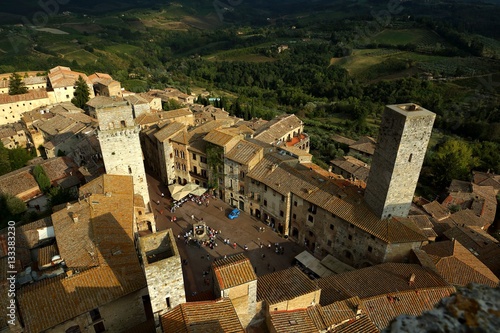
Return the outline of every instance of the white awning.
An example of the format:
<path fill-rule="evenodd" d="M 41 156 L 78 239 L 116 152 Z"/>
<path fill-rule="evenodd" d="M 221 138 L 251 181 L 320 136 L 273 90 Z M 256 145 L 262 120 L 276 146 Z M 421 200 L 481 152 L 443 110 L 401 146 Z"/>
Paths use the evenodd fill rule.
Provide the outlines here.
<path fill-rule="evenodd" d="M 303 251 L 303 252 L 299 254 L 294 258 L 307 268 L 319 276 L 322 277 L 328 276 L 333 274 L 335 274 L 326 267 L 322 265 L 320 261 L 307 251 Z"/>

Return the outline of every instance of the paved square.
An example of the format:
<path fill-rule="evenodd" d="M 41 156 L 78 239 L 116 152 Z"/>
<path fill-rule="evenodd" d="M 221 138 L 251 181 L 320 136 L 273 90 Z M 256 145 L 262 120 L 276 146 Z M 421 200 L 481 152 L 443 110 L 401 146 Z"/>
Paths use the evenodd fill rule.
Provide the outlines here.
<path fill-rule="evenodd" d="M 293 242 L 281 237 L 262 222 L 244 212 L 236 219 L 230 220 L 227 216 L 233 208 L 219 199 L 210 198 L 208 206 L 189 201 L 184 204 L 174 212 L 170 212 L 171 199 L 167 197 L 168 189 L 152 176 L 148 175 L 149 193 L 156 218 L 157 230 L 172 228 L 177 241 L 177 245 L 182 259 L 188 261 L 183 266 L 185 288 L 187 300 L 192 300 L 202 296 L 213 290 L 211 271 L 210 267 L 213 260 L 221 257 L 228 256 L 243 252 L 250 260 L 258 276 L 290 267 L 295 256 L 306 249 Z M 186 244 L 183 236 L 187 231 L 192 230 L 192 225 L 202 219 L 209 228 L 221 231 L 216 236 L 216 246 L 212 249 L 207 246 L 198 246 L 192 243 Z M 176 222 L 171 222 L 172 216 L 176 216 Z M 229 239 L 229 245 L 224 243 L 224 239 Z M 166 194 L 162 199 L 161 193 Z M 236 242 L 236 249 L 232 246 Z M 278 254 L 276 250 L 276 243 L 278 247 Z M 279 253 L 280 246 L 283 253 Z M 157 201 L 161 201 L 158 206 Z"/>

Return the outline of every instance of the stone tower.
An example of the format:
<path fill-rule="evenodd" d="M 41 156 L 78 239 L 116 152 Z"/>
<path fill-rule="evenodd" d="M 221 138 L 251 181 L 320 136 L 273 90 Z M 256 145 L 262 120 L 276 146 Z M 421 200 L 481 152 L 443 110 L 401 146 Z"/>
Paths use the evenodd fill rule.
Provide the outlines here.
<path fill-rule="evenodd" d="M 147 280 L 148 288 L 152 309 L 155 319 L 156 324 L 159 325 L 159 317 L 164 313 L 169 311 L 178 305 L 186 302 L 181 259 L 175 240 L 172 229 L 168 229 L 159 232 L 140 237 L 139 240 L 139 248 L 143 269 Z"/>
<path fill-rule="evenodd" d="M 386 106 L 382 119 L 377 145 L 373 158 L 365 192 L 365 201 L 379 218 L 383 219 L 393 216 L 405 217 L 408 215 L 430 137 L 435 117 L 435 114 L 415 104 L 407 103 L 408 104 L 390 105 Z"/>
<path fill-rule="evenodd" d="M 107 174 L 122 175 L 133 175 L 134 193 L 142 195 L 147 211 L 150 201 L 139 135 L 140 130 L 139 126 L 135 124 L 133 117 L 132 108 L 127 101 L 108 98 L 100 99 L 99 105 L 94 105 L 95 113 L 99 123 L 98 135 L 106 171 Z"/>

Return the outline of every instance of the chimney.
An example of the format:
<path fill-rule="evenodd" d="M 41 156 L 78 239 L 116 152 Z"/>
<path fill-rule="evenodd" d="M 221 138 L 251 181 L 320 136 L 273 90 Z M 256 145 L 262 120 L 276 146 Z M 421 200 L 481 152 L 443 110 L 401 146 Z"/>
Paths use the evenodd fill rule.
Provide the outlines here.
<path fill-rule="evenodd" d="M 415 282 L 416 275 L 413 273 L 412 273 L 409 279 L 408 285 L 411 286 L 413 286 Z"/>
<path fill-rule="evenodd" d="M 76 223 L 78 222 L 78 214 L 74 213 L 72 215 L 73 222 Z"/>

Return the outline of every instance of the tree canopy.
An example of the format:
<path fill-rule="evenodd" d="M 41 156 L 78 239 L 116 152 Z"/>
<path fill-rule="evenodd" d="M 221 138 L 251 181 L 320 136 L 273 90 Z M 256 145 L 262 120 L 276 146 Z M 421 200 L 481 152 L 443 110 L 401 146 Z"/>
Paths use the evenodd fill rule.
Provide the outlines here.
<path fill-rule="evenodd" d="M 84 107 L 89 100 L 90 98 L 90 94 L 88 85 L 82 77 L 83 76 L 79 76 L 79 77 L 75 84 L 74 98 L 70 101 L 77 107 L 80 108 L 84 108 Z"/>
<path fill-rule="evenodd" d="M 473 156 L 473 150 L 465 141 L 458 139 L 449 139 L 437 149 L 437 151 L 432 154 L 430 162 L 433 171 L 434 181 L 435 185 L 441 188 L 448 186 L 453 179 L 466 180 L 469 178 L 471 170 L 479 164 L 478 158 Z"/>
<path fill-rule="evenodd" d="M 16 73 L 14 73 L 10 76 L 9 87 L 9 95 L 13 95 L 24 94 L 28 92 L 28 88 L 25 85 L 20 75 Z"/>

